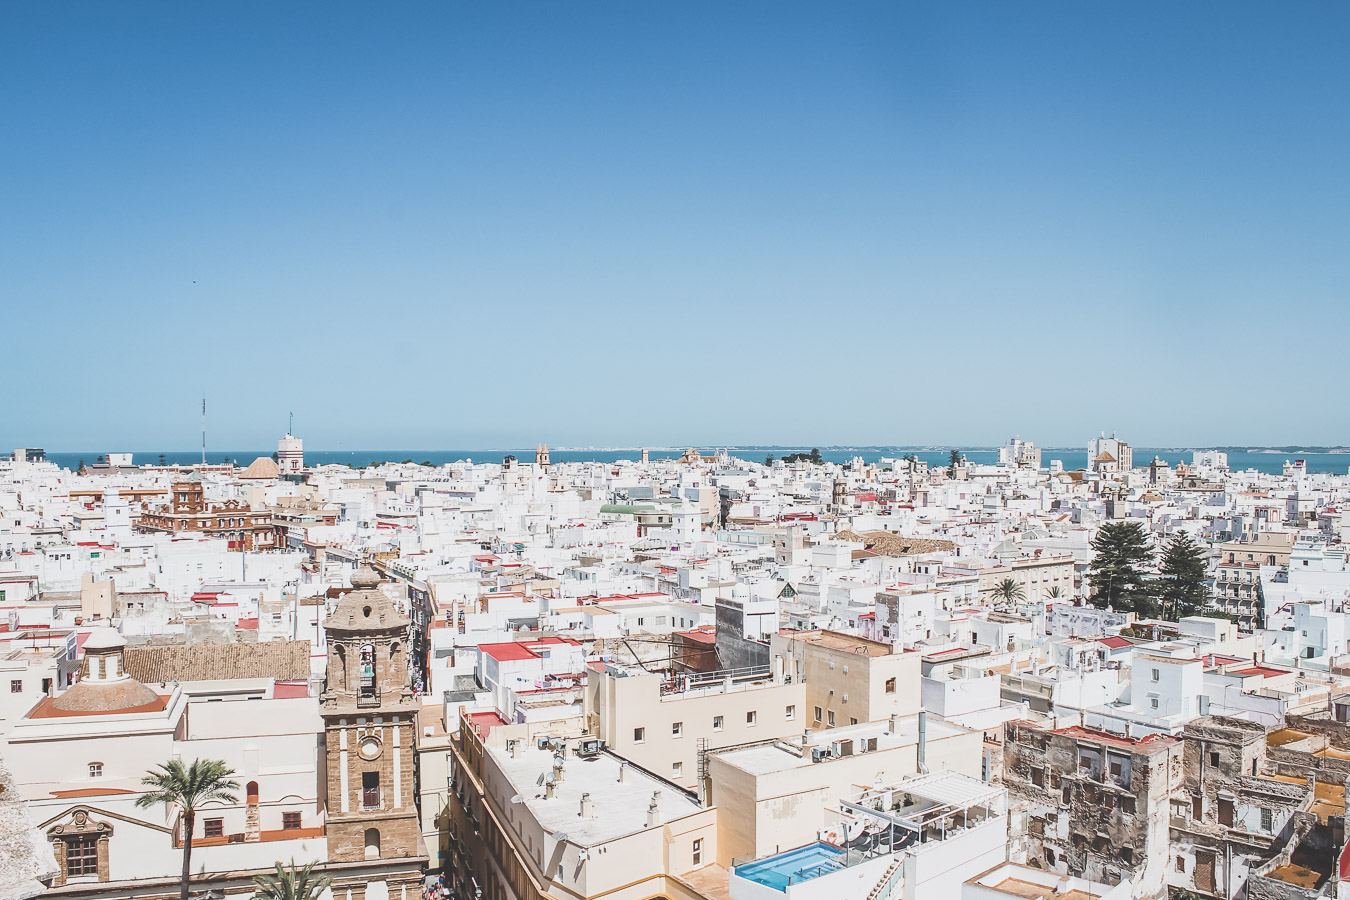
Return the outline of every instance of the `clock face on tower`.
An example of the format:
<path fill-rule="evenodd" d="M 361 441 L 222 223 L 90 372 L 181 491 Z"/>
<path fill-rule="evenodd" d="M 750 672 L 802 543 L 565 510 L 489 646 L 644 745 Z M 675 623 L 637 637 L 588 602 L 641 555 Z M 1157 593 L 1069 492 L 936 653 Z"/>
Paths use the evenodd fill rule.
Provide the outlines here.
<path fill-rule="evenodd" d="M 359 743 L 358 750 L 361 757 L 368 760 L 372 760 L 378 757 L 381 751 L 381 742 L 376 738 L 372 736 L 364 737 Z"/>

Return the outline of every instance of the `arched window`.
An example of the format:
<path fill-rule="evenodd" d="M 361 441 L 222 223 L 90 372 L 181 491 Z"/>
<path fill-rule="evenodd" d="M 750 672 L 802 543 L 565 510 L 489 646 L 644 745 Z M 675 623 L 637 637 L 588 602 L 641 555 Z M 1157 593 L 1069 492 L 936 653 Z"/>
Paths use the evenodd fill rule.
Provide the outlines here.
<path fill-rule="evenodd" d="M 339 689 L 345 691 L 348 689 L 347 661 L 346 660 L 345 648 L 341 644 L 335 646 L 338 672 L 337 679 L 339 682 Z"/>
<path fill-rule="evenodd" d="M 249 781 L 246 786 L 247 802 L 248 805 L 256 805 L 259 800 L 259 784 L 255 781 Z"/>
<path fill-rule="evenodd" d="M 370 698 L 379 696 L 376 683 L 375 649 L 373 644 L 368 644 L 361 647 L 359 660 L 360 666 L 360 696 Z"/>
<path fill-rule="evenodd" d="M 91 762 L 88 764 L 89 778 L 95 778 L 102 777 L 103 773 L 103 763 L 99 762 Z"/>
<path fill-rule="evenodd" d="M 378 859 L 380 856 L 380 834 L 377 828 L 370 828 L 365 830 L 364 836 L 365 859 Z"/>

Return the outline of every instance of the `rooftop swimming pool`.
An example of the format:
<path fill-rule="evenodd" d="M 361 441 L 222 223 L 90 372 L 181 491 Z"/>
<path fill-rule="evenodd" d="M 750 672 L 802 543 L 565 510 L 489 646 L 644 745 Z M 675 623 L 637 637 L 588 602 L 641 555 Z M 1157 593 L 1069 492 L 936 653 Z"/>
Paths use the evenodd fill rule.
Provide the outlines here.
<path fill-rule="evenodd" d="M 818 842 L 746 864 L 735 866 L 735 874 L 748 880 L 784 892 L 788 885 L 808 880 L 843 868 L 845 864 L 845 850 L 832 845 Z"/>

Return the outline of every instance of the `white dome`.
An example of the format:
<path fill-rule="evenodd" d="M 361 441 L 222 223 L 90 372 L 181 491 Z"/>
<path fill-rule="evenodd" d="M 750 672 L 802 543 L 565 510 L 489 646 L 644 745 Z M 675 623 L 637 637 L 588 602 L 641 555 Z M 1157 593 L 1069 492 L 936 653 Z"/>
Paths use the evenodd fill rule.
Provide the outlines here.
<path fill-rule="evenodd" d="M 112 628 L 107 626 L 102 626 L 94 629 L 84 643 L 82 649 L 87 652 L 91 650 L 102 650 L 118 649 L 126 647 L 126 642 L 122 635 Z"/>

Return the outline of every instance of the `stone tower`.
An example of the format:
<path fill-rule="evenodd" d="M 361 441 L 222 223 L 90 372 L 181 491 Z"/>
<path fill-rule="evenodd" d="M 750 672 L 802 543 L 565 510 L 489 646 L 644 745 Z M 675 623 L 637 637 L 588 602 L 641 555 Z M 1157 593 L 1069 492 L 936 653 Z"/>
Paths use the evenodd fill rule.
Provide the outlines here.
<path fill-rule="evenodd" d="M 326 621 L 328 664 L 325 688 L 321 696 L 321 714 L 324 720 L 327 767 L 327 842 L 330 862 L 420 856 L 420 824 L 415 803 L 415 730 L 418 705 L 410 685 L 407 658 L 410 620 L 377 588 L 381 580 L 373 570 L 364 565 L 352 575 L 353 588 L 341 597 Z"/>
<path fill-rule="evenodd" d="M 537 448 L 535 462 L 537 466 L 546 467 L 550 466 L 550 460 L 549 451 L 546 444 L 540 443 Z"/>

